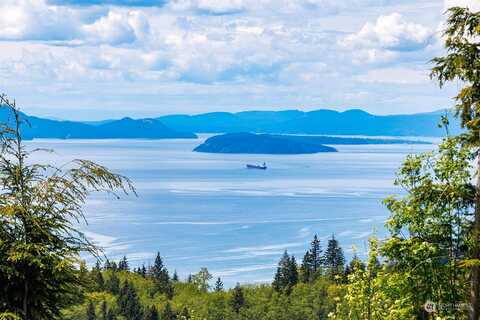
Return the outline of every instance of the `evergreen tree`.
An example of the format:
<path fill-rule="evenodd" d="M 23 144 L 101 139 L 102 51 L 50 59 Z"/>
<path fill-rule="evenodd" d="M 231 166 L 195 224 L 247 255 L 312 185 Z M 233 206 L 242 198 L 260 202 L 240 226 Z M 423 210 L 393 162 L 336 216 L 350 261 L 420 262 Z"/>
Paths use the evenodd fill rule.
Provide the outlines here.
<path fill-rule="evenodd" d="M 0 312 L 7 311 L 15 314 L 22 319 L 51 319 L 60 317 L 60 309 L 70 300 L 72 295 L 79 295 L 73 283 L 78 283 L 78 272 L 75 264 L 81 252 L 94 252 L 98 249 L 89 242 L 77 228 L 76 222 L 84 220 L 83 205 L 91 191 L 133 190 L 128 179 L 112 173 L 104 167 L 87 160 L 77 160 L 70 162 L 68 167 L 55 168 L 48 164 L 35 163 L 30 157 L 35 153 L 43 150 L 29 151 L 24 143 L 21 132 L 28 124 L 16 106 L 14 101 L 9 101 L 4 95 L 0 95 L 0 105 L 4 112 L 4 119 L 9 119 L 2 128 L 0 135 L 0 187 Z"/>
<path fill-rule="evenodd" d="M 90 301 L 88 305 L 87 312 L 87 320 L 96 320 L 95 307 L 92 301 Z"/>
<path fill-rule="evenodd" d="M 170 300 L 173 296 L 173 287 L 170 282 L 168 271 L 164 265 L 161 257 L 159 252 L 158 252 L 153 266 L 151 267 L 150 272 L 154 280 L 156 290 L 161 293 L 166 294 Z"/>
<path fill-rule="evenodd" d="M 140 271 L 140 274 L 143 275 L 141 276 L 145 278 L 147 276 L 147 272 L 146 268 L 144 264 L 143 263 Z"/>
<path fill-rule="evenodd" d="M 146 309 L 143 319 L 146 320 L 158 320 L 159 318 L 158 312 L 155 306 L 151 306 L 151 307 Z"/>
<path fill-rule="evenodd" d="M 136 292 L 133 286 L 126 280 L 120 292 L 120 295 L 118 300 L 121 312 L 127 319 L 132 320 L 142 320 L 142 308 L 140 303 Z"/>
<path fill-rule="evenodd" d="M 332 238 L 328 242 L 327 249 L 324 256 L 324 264 L 328 274 L 330 276 L 331 280 L 335 280 L 337 276 L 342 276 L 344 273 L 344 268 L 345 260 L 342 248 L 340 247 L 338 242 L 332 234 Z"/>
<path fill-rule="evenodd" d="M 302 263 L 300 269 L 301 277 L 301 281 L 304 283 L 308 283 L 313 279 L 312 260 L 312 256 L 310 252 L 311 251 L 307 251 L 304 256 L 302 260 Z"/>
<path fill-rule="evenodd" d="M 242 289 L 239 283 L 237 283 L 237 284 L 233 290 L 233 294 L 231 299 L 230 304 L 233 310 L 238 314 L 243 306 L 245 305 L 245 300 Z"/>
<path fill-rule="evenodd" d="M 168 301 L 163 311 L 161 320 L 176 320 L 176 315 L 173 311 L 169 302 Z"/>
<path fill-rule="evenodd" d="M 282 257 L 279 262 L 277 270 L 272 285 L 276 291 L 280 292 L 284 292 L 290 294 L 293 287 L 297 284 L 298 280 L 298 276 L 297 265 L 294 256 L 290 257 L 287 251 L 285 251 Z"/>
<path fill-rule="evenodd" d="M 101 304 L 100 311 L 102 316 L 102 320 L 107 320 L 107 313 L 108 315 L 107 304 L 105 300 L 104 301 L 103 300 Z"/>
<path fill-rule="evenodd" d="M 107 315 L 107 320 L 115 320 L 117 319 L 116 315 L 113 310 L 109 309 L 111 310 L 108 310 Z"/>
<path fill-rule="evenodd" d="M 96 287 L 96 291 L 103 291 L 105 288 L 105 284 L 104 279 L 102 273 L 100 269 L 95 269 L 94 273 L 95 272 L 96 273 L 95 277 Z"/>
<path fill-rule="evenodd" d="M 479 63 L 480 59 L 479 41 L 480 31 L 480 12 L 472 12 L 466 7 L 459 7 L 450 8 L 444 36 L 447 55 L 433 59 L 435 65 L 430 76 L 437 79 L 441 87 L 450 81 L 463 86 L 456 98 L 456 116 L 460 118 L 462 127 L 467 130 L 460 137 L 463 143 L 470 148 L 473 153 L 479 153 L 480 145 L 480 79 L 479 75 L 480 67 Z M 468 265 L 470 269 L 470 319 L 475 320 L 480 319 L 480 157 L 477 156 L 475 167 L 476 179 L 474 188 L 475 192 L 472 205 L 474 210 L 470 225 L 469 238 L 465 258 L 469 261 Z"/>
<path fill-rule="evenodd" d="M 172 277 L 172 281 L 177 282 L 179 281 L 179 278 L 176 270 L 174 270 L 174 273 Z"/>
<path fill-rule="evenodd" d="M 119 293 L 120 289 L 120 281 L 116 273 L 117 272 L 112 272 L 111 275 L 106 282 L 105 287 L 107 291 L 115 295 L 116 295 Z"/>
<path fill-rule="evenodd" d="M 129 266 L 128 261 L 126 257 L 127 256 L 124 256 L 121 261 L 120 261 L 118 265 L 118 269 L 121 271 L 129 271 Z"/>
<path fill-rule="evenodd" d="M 322 251 L 320 245 L 320 241 L 317 236 L 315 234 L 314 238 L 311 243 L 310 253 L 311 261 L 311 268 L 314 275 L 316 275 L 318 271 L 319 272 L 322 265 Z"/>
<path fill-rule="evenodd" d="M 216 283 L 215 281 L 214 291 L 217 292 L 222 292 L 224 289 L 223 283 L 220 277 L 218 277 Z"/>

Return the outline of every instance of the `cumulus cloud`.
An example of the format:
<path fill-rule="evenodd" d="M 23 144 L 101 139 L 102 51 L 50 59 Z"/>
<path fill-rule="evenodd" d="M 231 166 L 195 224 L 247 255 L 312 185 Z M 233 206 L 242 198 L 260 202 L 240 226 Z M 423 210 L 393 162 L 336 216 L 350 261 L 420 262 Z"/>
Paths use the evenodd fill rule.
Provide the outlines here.
<path fill-rule="evenodd" d="M 77 25 L 79 18 L 79 14 L 70 8 L 64 7 L 49 6 L 42 0 L 3 0 L 0 4 L 0 39 L 7 40 L 65 40 L 75 38 L 78 32 Z"/>
<path fill-rule="evenodd" d="M 123 12 L 109 11 L 108 15 L 100 18 L 91 24 L 82 26 L 82 30 L 85 35 L 86 41 L 90 43 L 107 43 L 112 45 L 116 45 L 134 42 L 145 37 L 149 31 L 150 27 L 147 17 L 141 11 L 133 11 Z"/>
<path fill-rule="evenodd" d="M 397 12 L 392 14 L 378 17 L 375 23 L 368 22 L 356 33 L 349 35 L 343 40 L 343 44 L 348 47 L 355 48 L 377 48 L 395 51 L 408 51 L 422 49 L 429 43 L 433 33 L 430 29 L 419 24 L 408 22 Z"/>

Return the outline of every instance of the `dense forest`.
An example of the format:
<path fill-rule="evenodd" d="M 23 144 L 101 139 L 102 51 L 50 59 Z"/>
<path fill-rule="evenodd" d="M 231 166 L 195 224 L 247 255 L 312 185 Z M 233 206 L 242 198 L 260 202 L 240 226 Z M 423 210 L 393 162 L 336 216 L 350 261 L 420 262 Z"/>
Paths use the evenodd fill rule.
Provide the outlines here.
<path fill-rule="evenodd" d="M 391 214 L 385 226 L 389 236 L 381 239 L 371 237 L 367 258 L 346 262 L 340 245 L 333 235 L 323 248 L 315 237 L 301 261 L 285 252 L 270 285 L 239 285 L 226 291 L 220 279 L 213 279 L 206 268 L 181 281 L 175 273 L 170 275 L 159 253 L 150 267 L 141 266 L 131 269 L 127 259 L 115 262 L 101 259 L 102 253 L 72 223 L 85 220 L 83 205 L 91 192 L 105 192 L 120 196 L 124 193 L 136 193 L 129 178 L 110 172 L 107 168 L 87 160 L 75 160 L 61 168 L 35 163 L 33 155 L 46 150 L 28 150 L 22 140 L 21 128 L 27 125 L 15 104 L 4 95 L 0 95 L 0 104 L 11 112 L 13 121 L 2 126 L 0 133 L 0 281 L 0 319 L 129 319 L 286 319 L 464 319 L 479 320 L 480 314 L 480 114 L 480 13 L 473 13 L 465 8 L 452 8 L 448 12 L 445 34 L 446 56 L 433 59 L 432 77 L 442 86 L 448 82 L 459 81 L 463 85 L 456 99 L 455 113 L 464 128 L 464 134 L 449 136 L 449 120 L 445 116 L 440 125 L 445 128 L 446 136 L 433 152 L 408 156 L 398 171 L 396 184 L 404 190 L 403 196 L 391 196 L 384 201 Z M 89 270 L 80 259 L 81 252 L 87 252 L 99 258 L 97 265 Z"/>

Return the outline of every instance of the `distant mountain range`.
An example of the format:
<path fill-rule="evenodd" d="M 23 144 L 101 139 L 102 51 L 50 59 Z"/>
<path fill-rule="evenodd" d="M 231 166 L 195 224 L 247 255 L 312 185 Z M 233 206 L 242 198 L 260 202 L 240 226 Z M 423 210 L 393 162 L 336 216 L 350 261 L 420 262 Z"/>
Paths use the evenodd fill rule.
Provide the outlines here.
<path fill-rule="evenodd" d="M 82 122 L 51 120 L 22 114 L 23 118 L 28 124 L 22 125 L 22 133 L 25 139 L 40 138 L 81 139 L 133 139 L 137 138 L 154 139 L 197 138 L 194 133 L 177 131 L 168 127 L 158 120 L 154 119 L 141 119 L 137 120 L 129 118 L 125 118 L 118 120 L 107 121 L 103 123 L 93 124 L 87 124 Z M 9 111 L 4 108 L 0 108 L 0 121 L 4 123 L 7 122 L 12 122 L 12 117 Z"/>
<path fill-rule="evenodd" d="M 306 112 L 296 110 L 278 111 L 251 111 L 235 113 L 220 112 L 195 115 L 169 115 L 156 118 L 142 119 L 125 118 L 118 120 L 110 120 L 86 122 L 53 120 L 22 114 L 31 126 L 23 126 L 23 133 L 26 138 L 95 139 L 126 139 L 141 138 L 150 139 L 183 138 L 196 138 L 196 133 L 226 133 L 245 132 L 279 134 L 343 135 L 398 136 L 443 136 L 445 130 L 437 127 L 443 112 L 424 113 L 408 115 L 393 115 L 383 116 L 373 115 L 358 109 L 341 112 L 330 110 L 321 110 Z M 0 121 L 5 123 L 10 117 L 8 110 L 0 107 Z M 454 134 L 460 132 L 458 122 L 451 120 L 450 132 Z"/>
<path fill-rule="evenodd" d="M 306 112 L 295 110 L 280 111 L 276 112 L 270 111 L 251 111 L 235 113 L 229 113 L 221 112 L 196 115 L 172 115 L 156 118 L 166 125 L 177 130 L 201 133 L 222 133 L 245 132 L 289 134 L 348 135 L 393 136 L 444 136 L 445 129 L 437 127 L 445 111 L 407 115 L 389 115 L 385 116 L 373 115 L 361 110 L 354 109 L 343 112 L 339 112 L 331 110 L 321 110 Z M 460 127 L 456 119 L 450 119 L 451 123 L 450 132 L 454 134 L 460 132 Z"/>

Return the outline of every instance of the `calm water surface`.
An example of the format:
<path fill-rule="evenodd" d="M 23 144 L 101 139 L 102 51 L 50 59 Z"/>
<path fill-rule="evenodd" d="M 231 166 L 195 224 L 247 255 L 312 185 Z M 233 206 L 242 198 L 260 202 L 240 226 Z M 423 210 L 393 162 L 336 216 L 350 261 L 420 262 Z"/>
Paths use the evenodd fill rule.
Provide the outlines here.
<path fill-rule="evenodd" d="M 294 253 L 300 260 L 315 232 L 324 242 L 334 233 L 348 256 L 352 254 L 352 246 L 362 255 L 365 251 L 368 238 L 375 229 L 380 237 L 384 232 L 384 223 L 389 213 L 381 203 L 387 195 L 402 192 L 393 185 L 394 174 L 406 154 L 430 150 L 432 145 L 399 145 L 335 146 L 340 152 L 311 155 L 235 155 L 194 153 L 190 151 L 202 140 L 37 140 L 28 143 L 32 147 L 54 148 L 55 154 L 35 154 L 35 160 L 61 164 L 78 157 L 93 160 L 131 178 L 138 190 L 138 198 L 131 196 L 117 200 L 112 196 L 94 195 L 89 199 L 86 209 L 89 225 L 82 228 L 90 238 L 103 247 L 109 259 L 118 259 L 125 254 L 133 266 L 152 263 L 156 252 L 160 251 L 171 271 L 176 270 L 182 278 L 206 266 L 215 277 L 220 276 L 229 287 L 236 282 L 247 283 L 271 281 L 277 261 L 284 250 Z M 267 163 L 270 170 L 246 170 L 245 163 Z"/>

